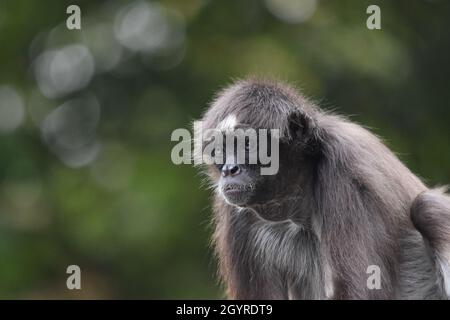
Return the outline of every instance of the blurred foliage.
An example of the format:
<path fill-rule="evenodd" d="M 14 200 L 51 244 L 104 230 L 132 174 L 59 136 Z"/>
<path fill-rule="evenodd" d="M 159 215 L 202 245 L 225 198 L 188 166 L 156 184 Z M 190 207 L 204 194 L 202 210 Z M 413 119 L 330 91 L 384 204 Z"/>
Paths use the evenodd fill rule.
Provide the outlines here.
<path fill-rule="evenodd" d="M 217 298 L 222 296 L 215 275 L 215 265 L 209 245 L 209 192 L 201 187 L 201 178 L 193 167 L 172 165 L 170 133 L 176 128 L 189 128 L 191 121 L 199 117 L 215 92 L 233 79 L 252 74 L 266 75 L 292 81 L 307 95 L 329 109 L 334 109 L 371 128 L 386 140 L 413 171 L 424 177 L 429 185 L 450 183 L 450 94 L 448 77 L 450 73 L 450 1 L 383 1 L 267 0 L 263 1 L 169 0 L 160 2 L 130 1 L 78 1 L 82 13 L 81 30 L 68 30 L 65 25 L 66 9 L 73 1 L 49 0 L 44 1 L 0 0 L 0 285 L 0 298 Z M 80 265 L 82 272 L 82 291 L 66 290 L 66 267 L 71 264 Z M 368 30 L 366 9 L 371 3 L 381 6 L 382 30 Z"/>

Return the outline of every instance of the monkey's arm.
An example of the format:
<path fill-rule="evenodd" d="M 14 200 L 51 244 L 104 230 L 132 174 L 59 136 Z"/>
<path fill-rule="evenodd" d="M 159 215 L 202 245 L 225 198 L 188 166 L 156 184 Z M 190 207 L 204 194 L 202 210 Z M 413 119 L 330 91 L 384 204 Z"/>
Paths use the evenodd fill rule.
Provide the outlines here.
<path fill-rule="evenodd" d="M 266 261 L 263 253 L 258 250 L 256 243 L 258 237 L 264 237 L 258 227 L 259 220 L 250 212 L 239 212 L 234 208 L 227 208 L 231 211 L 216 217 L 217 222 L 214 238 L 216 246 L 216 253 L 219 259 L 219 270 L 222 281 L 226 288 L 228 298 L 233 299 L 288 299 L 286 282 L 280 277 L 279 272 L 270 261 Z"/>
<path fill-rule="evenodd" d="M 442 295 L 447 298 L 450 298 L 450 197 L 441 190 L 437 189 L 424 192 L 418 195 L 411 206 L 411 218 L 413 223 L 416 228 L 422 235 L 427 245 L 430 254 L 436 265 L 436 270 L 439 274 L 440 278 L 440 283 L 442 290 Z"/>

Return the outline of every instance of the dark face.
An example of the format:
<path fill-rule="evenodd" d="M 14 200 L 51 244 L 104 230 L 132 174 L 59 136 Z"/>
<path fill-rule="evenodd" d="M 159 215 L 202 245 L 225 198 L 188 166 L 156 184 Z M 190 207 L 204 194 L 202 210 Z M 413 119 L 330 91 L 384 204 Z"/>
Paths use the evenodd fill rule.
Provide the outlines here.
<path fill-rule="evenodd" d="M 282 197 L 289 190 L 293 191 L 291 185 L 294 180 L 292 177 L 298 175 L 297 168 L 299 166 L 294 164 L 294 159 L 298 159 L 298 156 L 288 141 L 279 140 L 279 148 L 272 150 L 270 146 L 270 137 L 264 140 L 267 145 L 267 155 L 273 159 L 277 151 L 279 158 L 278 173 L 271 175 L 263 174 L 261 169 L 273 164 L 263 164 L 258 159 L 257 163 L 249 164 L 249 154 L 253 152 L 258 153 L 261 147 L 262 140 L 258 139 L 257 149 L 251 148 L 246 140 L 245 146 L 245 163 L 237 161 L 237 150 L 227 150 L 226 145 L 218 146 L 214 149 L 214 156 L 219 152 L 223 157 L 223 164 L 215 164 L 210 166 L 211 177 L 216 185 L 219 195 L 228 203 L 240 207 L 251 207 L 264 204 Z"/>
<path fill-rule="evenodd" d="M 203 117 L 200 133 L 203 140 L 206 134 L 202 130 L 219 130 L 220 135 L 229 132 L 235 132 L 241 125 L 258 130 L 257 128 L 278 129 L 281 137 L 279 141 L 277 170 L 272 174 L 266 174 L 261 171 L 267 167 L 267 162 L 263 161 L 251 162 L 236 161 L 236 151 L 222 146 L 223 140 L 219 141 L 219 149 L 224 158 L 220 163 L 216 162 L 208 167 L 208 172 L 217 191 L 217 195 L 231 205 L 248 208 L 253 208 L 256 212 L 273 210 L 257 210 L 268 204 L 286 204 L 293 194 L 297 194 L 311 184 L 310 177 L 314 175 L 311 159 L 310 141 L 316 134 L 313 118 L 313 110 L 309 108 L 305 101 L 288 90 L 269 84 L 240 84 L 222 93 L 214 102 Z M 257 145 L 259 159 L 261 145 Z M 200 140 L 197 136 L 196 141 Z"/>

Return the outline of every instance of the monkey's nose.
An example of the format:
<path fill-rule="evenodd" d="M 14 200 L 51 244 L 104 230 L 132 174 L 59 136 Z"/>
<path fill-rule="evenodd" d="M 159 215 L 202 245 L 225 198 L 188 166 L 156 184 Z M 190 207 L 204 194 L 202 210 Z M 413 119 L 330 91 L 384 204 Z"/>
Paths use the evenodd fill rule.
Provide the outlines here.
<path fill-rule="evenodd" d="M 230 175 L 233 176 L 239 175 L 241 171 L 240 166 L 233 164 L 225 164 L 222 168 L 221 172 L 223 177 L 226 177 Z"/>

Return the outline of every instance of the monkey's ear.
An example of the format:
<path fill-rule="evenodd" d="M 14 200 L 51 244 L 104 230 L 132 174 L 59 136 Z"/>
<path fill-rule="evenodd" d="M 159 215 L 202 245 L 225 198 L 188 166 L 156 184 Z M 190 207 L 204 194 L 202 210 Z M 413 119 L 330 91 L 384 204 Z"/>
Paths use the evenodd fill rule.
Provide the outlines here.
<path fill-rule="evenodd" d="M 299 110 L 297 110 L 290 113 L 288 117 L 288 127 L 290 140 L 296 144 L 298 144 L 309 147 L 307 149 L 315 149 L 318 137 L 317 132 L 317 127 L 315 122 L 313 118 L 307 114 Z"/>
<path fill-rule="evenodd" d="M 313 127 L 313 120 L 309 116 L 302 112 L 298 110 L 299 111 L 294 111 L 289 114 L 288 119 L 288 123 L 289 137 L 293 140 L 303 139 L 310 134 Z"/>

